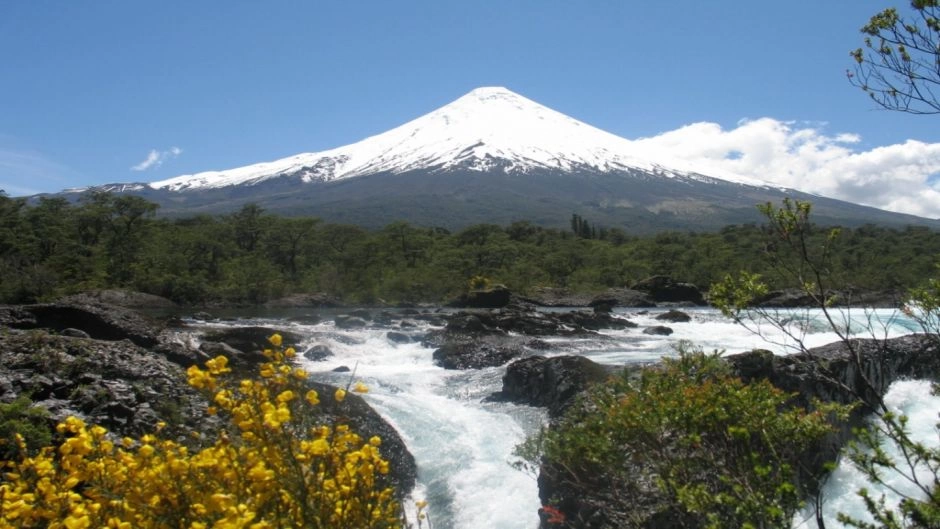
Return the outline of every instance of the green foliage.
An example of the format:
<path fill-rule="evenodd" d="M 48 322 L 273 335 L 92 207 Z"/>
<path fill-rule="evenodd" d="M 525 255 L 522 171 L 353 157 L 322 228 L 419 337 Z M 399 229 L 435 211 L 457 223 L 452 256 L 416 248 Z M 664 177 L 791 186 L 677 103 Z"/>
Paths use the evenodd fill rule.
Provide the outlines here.
<path fill-rule="evenodd" d="M 855 65 L 854 72 L 848 72 L 850 82 L 864 91 L 880 106 L 887 109 L 917 114 L 940 114 L 940 99 L 936 91 L 940 84 L 940 6 L 936 0 L 911 0 L 910 5 L 912 10 L 910 19 L 906 19 L 894 8 L 888 8 L 873 16 L 861 30 L 864 35 L 864 46 L 851 52 Z"/>
<path fill-rule="evenodd" d="M 0 461 L 10 460 L 20 452 L 15 437 L 16 433 L 22 437 L 27 449 L 31 453 L 50 443 L 51 437 L 50 429 L 48 424 L 49 414 L 44 408 L 33 406 L 31 399 L 25 395 L 21 395 L 11 402 L 7 403 L 0 403 Z"/>
<path fill-rule="evenodd" d="M 759 274 L 771 289 L 799 286 L 813 277 L 776 273 L 769 253 L 787 248 L 787 241 L 778 238 L 768 247 L 766 229 L 752 225 L 729 226 L 716 233 L 665 232 L 645 237 L 631 237 L 621 230 L 590 227 L 582 236 L 521 221 L 505 227 L 491 224 L 472 226 L 455 233 L 396 222 L 374 232 L 353 226 L 325 223 L 313 218 L 274 216 L 251 204 L 228 216 L 154 219 L 154 206 L 139 198 L 92 193 L 74 205 L 60 199 L 42 198 L 34 205 L 0 195 L 0 302 L 35 302 L 93 288 L 128 288 L 167 297 L 180 303 L 260 303 L 285 294 L 321 291 L 351 303 L 384 301 L 390 303 L 440 302 L 465 292 L 468 279 L 479 274 L 522 294 L 540 287 L 566 287 L 585 294 L 629 285 L 652 275 L 664 275 L 703 286 L 723 280 L 729 269 Z M 852 286 L 865 289 L 911 288 L 934 269 L 932 256 L 940 253 L 940 233 L 925 228 L 891 229 L 869 226 L 835 232 L 811 226 L 796 204 L 792 213 L 814 259 L 824 258 L 825 271 L 852 278 Z M 782 216 L 781 226 L 793 220 Z"/>
<path fill-rule="evenodd" d="M 594 390 L 560 424 L 532 439 L 516 452 L 534 462 L 539 454 L 569 471 L 572 479 L 582 482 L 600 476 L 620 483 L 655 475 L 657 488 L 674 509 L 702 517 L 710 528 L 743 527 L 790 527 L 792 515 L 801 505 L 801 491 L 794 485 L 799 454 L 832 430 L 827 418 L 831 413 L 846 414 L 847 408 L 823 404 L 813 412 L 787 405 L 791 397 L 765 381 L 746 384 L 730 375 L 728 366 L 716 353 L 708 354 L 685 345 L 676 359 L 667 359 L 661 368 L 648 368 L 637 374 L 627 372 Z"/>
<path fill-rule="evenodd" d="M 868 529 L 938 528 L 940 522 L 940 448 L 932 448 L 911 438 L 907 417 L 893 413 L 885 405 L 868 376 L 866 366 L 861 365 L 852 336 L 839 322 L 844 320 L 833 313 L 831 291 L 847 288 L 844 280 L 836 273 L 839 253 L 837 244 L 844 233 L 832 229 L 822 238 L 813 238 L 814 227 L 809 220 L 811 204 L 786 200 L 780 208 L 769 204 L 758 207 L 767 219 L 765 249 L 773 271 L 780 277 L 789 278 L 799 285 L 803 293 L 810 297 L 849 353 L 850 361 L 855 362 L 860 384 L 868 388 L 857 392 L 859 399 L 868 394 L 867 407 L 876 413 L 869 427 L 856 430 L 854 439 L 847 450 L 848 457 L 870 482 L 889 488 L 885 475 L 900 476 L 918 489 L 923 498 L 916 498 L 899 492 L 902 501 L 896 506 L 887 503 L 884 496 L 875 497 L 867 487 L 858 492 L 874 522 L 870 523 L 839 513 L 839 520 L 849 526 Z M 711 289 L 711 300 L 722 312 L 748 327 L 755 322 L 770 324 L 793 338 L 803 354 L 812 354 L 787 325 L 787 316 L 753 306 L 753 301 L 767 291 L 767 287 L 756 274 L 742 272 L 737 280 L 730 275 Z M 908 300 L 902 308 L 904 314 L 918 322 L 924 333 L 940 344 L 940 278 L 918 278 L 919 286 L 909 290 Z M 901 454 L 899 458 L 892 458 L 884 448 L 885 443 L 893 444 Z M 926 469 L 927 479 L 915 469 Z M 927 254 L 931 259 L 940 254 L 934 251 Z M 876 330 L 870 327 L 869 332 L 875 339 Z M 759 326 L 748 328 L 760 334 Z M 817 510 L 822 498 L 817 497 Z M 934 392 L 940 391 L 935 383 Z"/>

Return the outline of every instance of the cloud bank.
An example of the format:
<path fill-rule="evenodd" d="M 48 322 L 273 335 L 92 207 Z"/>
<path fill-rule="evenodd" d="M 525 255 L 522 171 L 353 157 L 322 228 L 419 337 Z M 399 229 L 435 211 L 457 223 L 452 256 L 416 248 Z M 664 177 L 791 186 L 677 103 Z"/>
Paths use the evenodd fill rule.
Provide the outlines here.
<path fill-rule="evenodd" d="M 689 170 L 717 177 L 754 179 L 821 195 L 889 210 L 940 219 L 940 143 L 929 143 L 913 140 L 863 151 L 854 148 L 862 139 L 854 134 L 826 134 L 820 124 L 800 124 L 767 118 L 753 120 L 742 120 L 735 128 L 726 130 L 716 123 L 695 123 L 651 137 L 632 141 L 639 152 L 665 166 Z"/>
<path fill-rule="evenodd" d="M 131 167 L 130 169 L 134 171 L 145 171 L 160 166 L 167 160 L 178 157 L 183 151 L 178 147 L 174 146 L 167 150 L 163 151 L 157 151 L 156 149 L 152 149 L 144 160 L 138 164 Z"/>

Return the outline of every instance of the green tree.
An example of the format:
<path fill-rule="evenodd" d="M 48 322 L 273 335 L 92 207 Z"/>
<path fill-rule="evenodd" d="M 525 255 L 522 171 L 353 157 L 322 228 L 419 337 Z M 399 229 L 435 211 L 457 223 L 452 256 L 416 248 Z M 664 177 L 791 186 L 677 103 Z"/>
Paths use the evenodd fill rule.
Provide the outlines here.
<path fill-rule="evenodd" d="M 861 30 L 865 35 L 864 46 L 850 52 L 856 63 L 854 70 L 848 72 L 850 82 L 865 91 L 877 104 L 886 109 L 918 114 L 940 114 L 940 26 L 940 3 L 936 0 L 913 0 L 909 3 L 912 9 L 911 17 L 906 19 L 894 8 L 889 8 L 873 16 Z"/>

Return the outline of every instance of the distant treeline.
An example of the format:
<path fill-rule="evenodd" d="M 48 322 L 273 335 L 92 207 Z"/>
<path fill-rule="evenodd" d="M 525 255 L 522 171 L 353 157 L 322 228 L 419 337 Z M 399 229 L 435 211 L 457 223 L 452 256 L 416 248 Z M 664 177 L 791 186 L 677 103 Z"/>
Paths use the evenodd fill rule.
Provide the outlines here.
<path fill-rule="evenodd" d="M 34 206 L 0 193 L 0 303 L 36 302 L 90 289 L 125 288 L 163 296 L 184 304 L 219 303 L 259 303 L 293 293 L 326 293 L 349 303 L 407 303 L 444 301 L 466 290 L 469 279 L 480 275 L 522 294 L 537 287 L 565 287 L 584 293 L 625 286 L 652 275 L 662 274 L 706 288 L 727 274 L 743 270 L 760 273 L 769 269 L 765 251 L 769 242 L 761 225 L 732 225 L 713 233 L 666 232 L 639 238 L 620 228 L 602 229 L 573 214 L 570 230 L 547 229 L 522 221 L 507 226 L 478 224 L 456 232 L 395 222 L 373 232 L 356 226 L 325 223 L 316 218 L 275 216 L 250 203 L 231 215 L 165 219 L 155 218 L 156 205 L 136 196 L 93 193 L 74 205 L 61 198 L 41 198 Z M 940 233 L 926 228 L 891 229 L 873 226 L 842 230 L 829 257 L 831 272 L 852 286 L 864 289 L 907 289 L 934 273 L 940 250 Z M 810 243 L 822 245 L 825 234 L 822 230 Z M 772 287 L 796 286 L 778 284 L 768 275 Z"/>

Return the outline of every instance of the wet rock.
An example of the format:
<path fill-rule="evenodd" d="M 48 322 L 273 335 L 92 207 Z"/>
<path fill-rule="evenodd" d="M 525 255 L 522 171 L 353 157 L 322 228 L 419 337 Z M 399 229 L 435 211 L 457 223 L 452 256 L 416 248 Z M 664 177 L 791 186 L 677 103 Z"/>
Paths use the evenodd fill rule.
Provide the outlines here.
<path fill-rule="evenodd" d="M 238 370 L 253 370 L 258 364 L 266 361 L 263 351 L 271 348 L 269 337 L 275 334 L 281 334 L 284 346 L 289 346 L 300 342 L 303 337 L 295 333 L 269 327 L 253 326 L 236 327 L 207 331 L 203 336 L 204 343 L 200 346 L 200 350 L 212 356 L 223 354 L 229 357 L 231 368 Z M 223 344 L 228 347 L 219 350 L 217 344 Z M 204 347 L 212 348 L 209 351 Z"/>
<path fill-rule="evenodd" d="M 524 354 L 525 350 L 521 343 L 517 341 L 508 342 L 500 340 L 495 341 L 482 338 L 478 340 L 458 341 L 449 341 L 433 352 L 433 359 L 436 364 L 446 369 L 477 369 L 502 365 L 511 360 Z"/>
<path fill-rule="evenodd" d="M 400 332 L 394 331 L 388 331 L 386 334 L 387 339 L 391 342 L 399 344 L 410 343 L 412 340 L 410 336 L 406 334 Z"/>
<path fill-rule="evenodd" d="M 611 370 L 584 357 L 578 356 L 563 356 L 548 358 L 541 356 L 531 356 L 515 361 L 509 365 L 503 379 L 502 390 L 492 396 L 491 400 L 512 402 L 548 408 L 550 416 L 559 417 L 573 401 L 574 397 L 595 383 L 606 380 L 611 375 Z"/>
<path fill-rule="evenodd" d="M 670 310 L 655 317 L 655 319 L 661 321 L 666 321 L 676 323 L 688 322 L 691 321 L 691 316 L 684 312 L 676 310 Z"/>
<path fill-rule="evenodd" d="M 321 361 L 333 356 L 335 354 L 327 345 L 318 344 L 311 347 L 304 352 L 303 355 L 306 359 L 313 361 Z"/>
<path fill-rule="evenodd" d="M 359 396 L 349 392 L 343 402 L 339 403 L 331 397 L 336 390 L 335 386 L 309 381 L 308 385 L 317 391 L 321 397 L 318 409 L 328 417 L 335 424 L 346 424 L 364 439 L 368 439 L 372 436 L 379 436 L 382 440 L 380 451 L 383 457 L 389 461 L 391 470 L 390 476 L 391 482 L 403 496 L 412 490 L 416 482 L 417 468 L 414 458 L 396 430 Z"/>
<path fill-rule="evenodd" d="M 671 335 L 674 331 L 670 327 L 664 326 L 653 326 L 644 329 L 642 334 L 653 335 L 657 335 L 666 336 Z"/>

